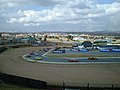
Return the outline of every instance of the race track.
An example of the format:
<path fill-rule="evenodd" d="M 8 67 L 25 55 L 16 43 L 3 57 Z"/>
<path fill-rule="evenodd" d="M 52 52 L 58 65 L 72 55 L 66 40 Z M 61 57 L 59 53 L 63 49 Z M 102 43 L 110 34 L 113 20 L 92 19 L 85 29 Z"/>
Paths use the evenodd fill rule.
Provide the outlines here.
<path fill-rule="evenodd" d="M 25 48 L 18 48 L 10 50 L 8 50 L 0 54 L 0 72 L 4 72 L 5 73 L 19 76 L 26 77 L 39 80 L 46 81 L 50 85 L 58 85 L 62 84 L 63 80 L 66 84 L 67 85 L 72 85 L 77 86 L 88 83 L 95 85 L 103 85 L 116 84 L 120 84 L 120 63 L 108 64 L 86 64 L 72 65 L 52 64 L 34 63 L 28 62 L 22 59 L 21 56 L 27 53 L 29 53 L 34 50 L 40 49 L 40 47 L 27 47 Z"/>

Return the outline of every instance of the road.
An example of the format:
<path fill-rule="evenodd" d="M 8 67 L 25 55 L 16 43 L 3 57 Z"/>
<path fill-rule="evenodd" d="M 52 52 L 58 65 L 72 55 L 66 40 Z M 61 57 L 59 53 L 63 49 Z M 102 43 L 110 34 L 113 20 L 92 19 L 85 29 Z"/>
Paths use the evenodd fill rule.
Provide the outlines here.
<path fill-rule="evenodd" d="M 89 83 L 94 86 L 95 85 L 104 85 L 102 86 L 113 84 L 119 84 L 120 86 L 120 63 L 102 64 L 87 64 L 71 65 L 53 64 L 34 63 L 28 62 L 22 59 L 21 56 L 32 51 L 37 49 L 38 50 L 41 48 L 39 47 L 28 47 L 24 48 L 18 48 L 10 50 L 8 50 L 0 54 L 0 72 L 3 72 L 9 74 L 25 77 L 39 80 L 46 81 L 50 85 L 61 85 L 63 81 L 67 84 L 65 85 L 71 85 L 76 86 L 85 85 L 88 83 Z"/>
<path fill-rule="evenodd" d="M 120 57 L 117 57 L 116 56 L 112 57 L 104 57 L 100 56 L 102 57 L 97 57 L 97 60 L 88 60 L 88 57 L 75 58 L 71 58 L 65 57 L 67 58 L 60 56 L 65 54 L 63 53 L 56 53 L 56 55 L 59 55 L 59 58 L 54 56 L 55 57 L 51 57 L 48 55 L 49 56 L 45 56 L 50 53 L 52 54 L 52 53 L 54 49 L 53 48 L 51 49 L 47 52 L 43 51 L 45 50 L 39 51 L 39 49 L 36 53 L 35 51 L 34 54 L 29 57 L 27 57 L 27 54 L 26 56 L 25 54 L 23 58 L 29 61 L 33 61 L 37 62 L 35 61 L 42 63 L 49 63 L 62 64 L 60 63 L 65 64 L 82 64 L 80 63 L 84 64 L 82 63 L 86 64 L 90 63 L 88 64 L 93 63 L 120 63 Z M 81 55 L 82 54 L 88 55 L 89 54 L 94 54 L 92 55 L 93 57 L 95 53 L 96 55 L 96 53 L 100 55 L 101 54 L 105 54 L 103 55 L 109 54 L 109 56 L 115 54 L 113 55 L 117 54 L 117 56 L 119 56 L 120 56 L 120 53 L 117 52 L 116 54 L 116 52 L 112 53 L 107 52 L 106 54 L 105 52 L 103 53 L 96 51 L 92 52 L 94 51 L 91 52 L 82 52 L 84 53 L 80 52 L 77 52 L 77 54 Z M 42 58 L 42 60 L 35 60 L 35 56 L 36 58 L 38 56 Z M 76 62 L 69 62 L 69 60 L 75 60 L 78 62 L 74 63 Z M 68 52 L 65 53 L 66 55 L 70 53 Z M 76 54 L 76 52 L 74 53 Z M 55 54 L 54 52 L 53 54 Z"/>

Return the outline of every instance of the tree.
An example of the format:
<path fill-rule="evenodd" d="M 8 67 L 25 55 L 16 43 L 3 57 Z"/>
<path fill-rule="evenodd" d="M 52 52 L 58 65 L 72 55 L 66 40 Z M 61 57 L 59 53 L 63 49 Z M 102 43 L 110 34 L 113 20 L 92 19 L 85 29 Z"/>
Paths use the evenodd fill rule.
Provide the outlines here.
<path fill-rule="evenodd" d="M 72 35 L 68 35 L 67 37 L 69 42 L 69 40 L 73 40 L 73 36 Z"/>
<path fill-rule="evenodd" d="M 47 35 L 44 36 L 44 41 L 47 41 Z"/>

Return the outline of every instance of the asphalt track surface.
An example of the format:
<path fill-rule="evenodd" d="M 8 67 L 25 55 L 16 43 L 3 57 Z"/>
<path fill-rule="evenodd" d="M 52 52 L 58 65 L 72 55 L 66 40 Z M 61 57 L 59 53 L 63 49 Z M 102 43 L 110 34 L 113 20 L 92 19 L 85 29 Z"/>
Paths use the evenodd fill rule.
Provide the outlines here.
<path fill-rule="evenodd" d="M 94 86 L 99 85 L 105 86 L 113 84 L 119 84 L 120 86 L 120 63 L 98 64 L 86 64 L 72 65 L 53 64 L 35 63 L 28 62 L 22 59 L 21 56 L 27 53 L 29 53 L 33 51 L 34 50 L 40 49 L 40 47 L 27 47 L 25 48 L 18 48 L 10 50 L 8 50 L 0 54 L 0 72 L 3 72 L 8 74 L 20 76 L 35 79 L 45 81 L 50 85 L 61 85 L 63 81 L 64 83 L 65 81 L 66 85 L 71 85 L 76 86 L 85 85 L 88 83 L 89 83 Z"/>
<path fill-rule="evenodd" d="M 76 58 L 60 58 L 50 57 L 39 55 L 40 56 L 31 55 L 31 57 L 27 57 L 28 54 L 24 55 L 23 54 L 23 58 L 28 61 L 41 63 L 45 63 L 60 64 L 87 64 L 102 63 L 120 63 L 120 57 L 116 57 L 112 58 L 107 57 L 101 58 L 103 57 L 96 58 L 99 60 L 88 60 L 88 57 Z M 40 57 L 43 59 L 41 60 L 35 60 L 35 57 Z M 69 60 L 77 60 L 77 62 L 69 62 Z"/>
<path fill-rule="evenodd" d="M 59 58 L 54 57 L 56 56 L 52 57 L 46 56 L 48 54 L 53 52 L 54 49 L 53 48 L 51 49 L 47 49 L 46 47 L 47 51 L 46 53 L 45 51 L 41 49 L 42 50 L 38 50 L 34 52 L 33 51 L 31 56 L 30 53 L 28 54 L 23 55 L 23 58 L 28 61 L 35 62 L 45 63 L 60 64 L 89 64 L 93 63 L 91 64 L 96 63 L 120 63 L 120 57 L 119 58 L 118 56 L 120 56 L 120 53 L 120 52 L 102 52 L 102 53 L 97 51 L 87 52 L 78 52 L 80 51 L 74 52 L 73 50 L 72 54 L 73 53 L 77 54 L 76 53 L 80 55 L 81 54 L 86 54 L 84 55 L 93 54 L 90 56 L 94 56 L 95 54 L 100 55 L 102 54 L 108 56 L 108 57 L 104 57 L 100 56 L 102 57 L 97 57 L 97 60 L 88 60 L 88 57 L 74 58 L 69 58 L 65 57 L 67 58 L 64 57 L 64 59 L 61 55 L 61 59 L 59 55 L 59 57 Z M 69 52 L 67 51 L 66 53 L 60 53 L 56 52 L 58 53 L 54 53 L 52 54 L 60 55 L 62 54 L 62 55 L 71 53 L 71 51 Z M 41 60 L 37 60 L 34 58 L 39 57 L 43 59 Z M 69 62 L 69 60 L 76 60 L 76 62 Z M 109 57 L 110 56 L 112 55 L 115 57 Z M 117 54 L 117 57 L 116 56 Z"/>

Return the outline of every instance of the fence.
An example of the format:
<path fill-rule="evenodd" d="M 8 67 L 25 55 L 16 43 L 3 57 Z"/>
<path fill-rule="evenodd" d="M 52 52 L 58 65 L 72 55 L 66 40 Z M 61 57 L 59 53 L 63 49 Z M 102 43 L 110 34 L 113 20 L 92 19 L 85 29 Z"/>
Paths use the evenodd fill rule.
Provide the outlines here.
<path fill-rule="evenodd" d="M 53 83 L 53 85 L 49 85 L 47 86 L 48 90 L 120 90 L 120 84 L 95 84 L 87 83 L 83 83 L 79 84 L 81 83 L 75 83 L 77 82 L 71 83 L 62 82 L 58 83 L 52 82 L 50 83 Z M 54 83 L 56 84 L 55 86 Z"/>
<path fill-rule="evenodd" d="M 15 85 L 23 86 L 31 88 L 39 89 L 43 88 L 43 89 L 47 87 L 47 83 L 43 81 L 38 80 L 34 80 L 29 78 L 22 77 L 11 75 L 0 73 L 0 82 L 5 85 L 5 83 L 9 83 Z"/>
<path fill-rule="evenodd" d="M 6 83 L 20 86 L 24 86 L 30 88 L 39 89 L 43 90 L 41 89 L 48 90 L 120 90 L 120 84 L 97 84 L 83 83 L 79 84 L 81 83 L 69 83 L 63 82 L 65 81 L 59 83 L 55 82 L 50 82 L 54 84 L 50 85 L 49 82 L 47 86 L 47 82 L 42 81 L 38 80 L 36 80 L 28 78 L 22 77 L 11 75 L 6 74 L 2 73 L 0 73 L 0 83 L 4 86 L 6 86 Z"/>

